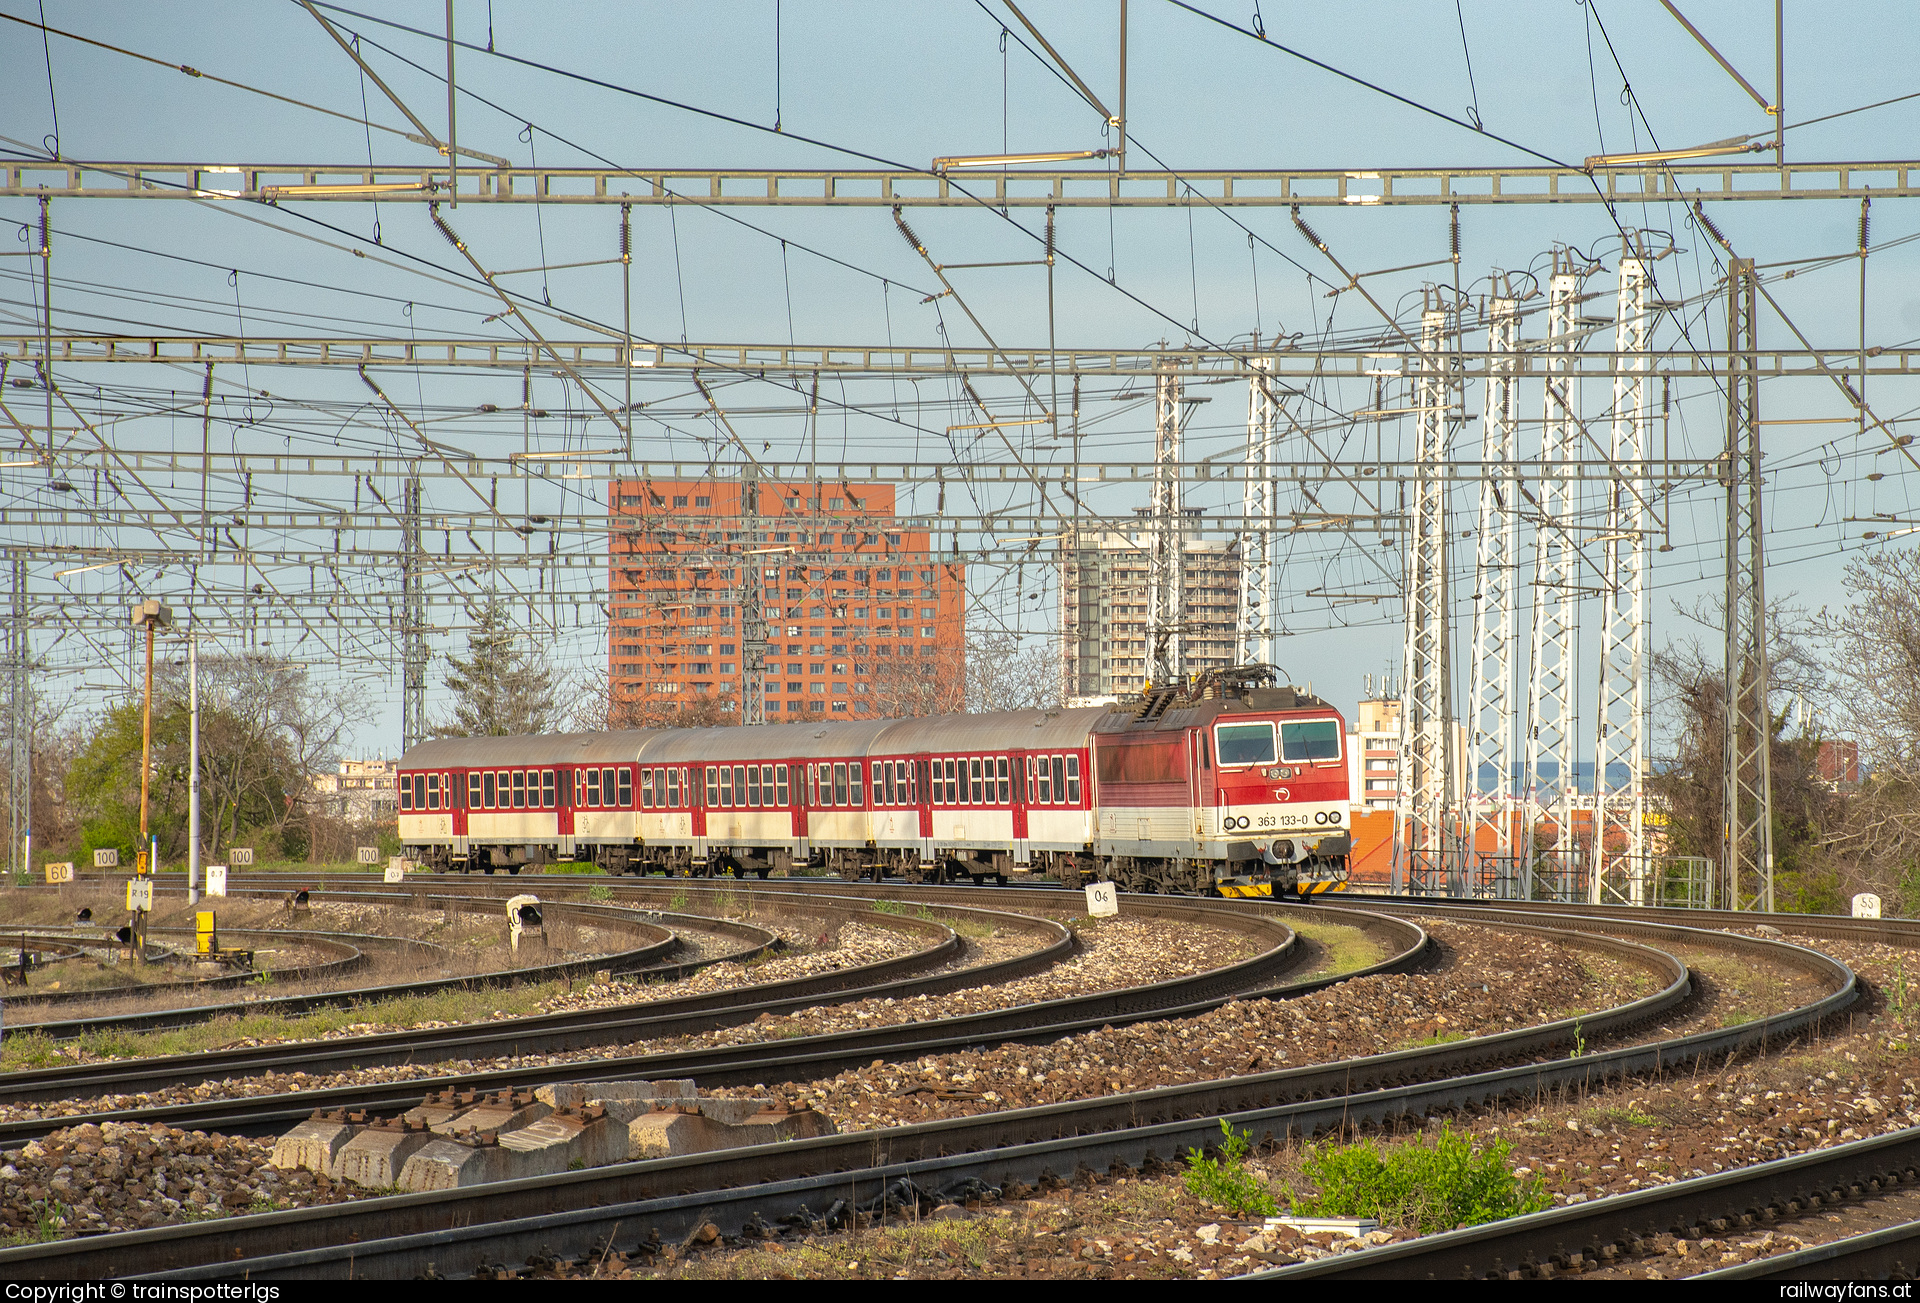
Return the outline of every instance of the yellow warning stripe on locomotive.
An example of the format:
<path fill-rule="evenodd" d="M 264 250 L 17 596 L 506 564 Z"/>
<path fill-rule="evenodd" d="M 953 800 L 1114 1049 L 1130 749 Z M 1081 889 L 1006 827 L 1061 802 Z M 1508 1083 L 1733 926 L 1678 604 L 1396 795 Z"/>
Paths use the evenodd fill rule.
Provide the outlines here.
<path fill-rule="evenodd" d="M 1272 883 L 1218 883 L 1215 888 L 1221 896 L 1231 898 L 1268 898 L 1276 895 Z M 1343 881 L 1306 881 L 1299 884 L 1298 891 L 1300 895 L 1317 895 L 1346 890 L 1347 883 Z"/>

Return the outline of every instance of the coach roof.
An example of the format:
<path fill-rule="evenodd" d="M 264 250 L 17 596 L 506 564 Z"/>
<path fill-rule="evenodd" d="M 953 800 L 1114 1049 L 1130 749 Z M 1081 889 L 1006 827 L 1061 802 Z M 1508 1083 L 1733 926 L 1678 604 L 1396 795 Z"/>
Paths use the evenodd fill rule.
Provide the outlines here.
<path fill-rule="evenodd" d="M 646 740 L 659 734 L 644 729 L 618 732 L 495 737 L 452 737 L 427 740 L 410 749 L 399 761 L 401 769 L 472 769 L 633 763 Z"/>
<path fill-rule="evenodd" d="M 649 735 L 638 756 L 642 764 L 696 764 L 728 762 L 806 760 L 867 755 L 871 740 L 887 728 L 891 721 L 877 720 L 840 723 L 810 723 L 665 730 Z"/>

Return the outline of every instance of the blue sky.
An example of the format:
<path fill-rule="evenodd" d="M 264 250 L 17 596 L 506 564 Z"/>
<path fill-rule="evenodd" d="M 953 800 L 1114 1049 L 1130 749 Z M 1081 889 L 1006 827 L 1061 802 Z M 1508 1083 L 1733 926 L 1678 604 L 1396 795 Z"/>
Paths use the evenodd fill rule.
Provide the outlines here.
<path fill-rule="evenodd" d="M 459 0 L 461 37 L 659 98 L 785 131 L 779 135 L 462 51 L 459 82 L 507 111 L 461 101 L 460 143 L 518 162 L 812 168 L 862 165 L 860 154 L 919 167 L 944 154 L 1103 146 L 1100 118 L 1019 45 L 1011 13 L 995 4 L 545 5 Z M 418 204 L 289 206 L 280 213 L 210 204 L 96 201 L 56 203 L 56 321 L 77 330 L 484 335 L 498 303 L 430 268 L 456 265 Z M 1291 5 L 1267 0 L 1259 15 L 1271 39 L 1451 115 L 1557 159 L 1765 131 L 1768 118 L 1656 2 Z M 48 0 L 47 23 L 164 60 L 163 68 L 9 24 L 0 46 L 0 131 L 29 153 L 54 131 L 72 159 L 225 162 L 365 162 L 364 128 L 180 74 L 177 63 L 354 115 L 363 103 L 360 74 L 297 4 L 157 6 Z M 730 209 L 723 214 L 690 204 L 635 212 L 635 333 L 657 339 L 846 342 L 978 341 L 952 306 L 919 302 L 932 279 L 880 210 Z M 1129 164 L 1186 167 L 1517 165 L 1535 161 L 1507 144 L 1400 104 L 1167 3 L 1135 2 L 1130 9 Z M 1197 208 L 1060 214 L 1060 247 L 1089 270 L 1063 265 L 1057 279 L 1059 341 L 1089 347 L 1211 340 L 1295 330 L 1309 340 L 1383 328 L 1363 302 L 1323 297 L 1332 270 L 1278 211 Z M 1771 592 L 1831 603 L 1862 528 L 1844 517 L 1909 511 L 1909 479 L 1838 424 L 1770 427 Z M 1396 602 L 1327 607 L 1305 592 L 1380 583 L 1380 570 L 1353 548 L 1314 543 L 1283 552 L 1283 666 L 1344 706 L 1399 648 Z M 1919 90 L 1909 6 L 1788 4 L 1786 37 L 1789 122 Z M 1615 264 L 1615 221 L 1595 205 L 1463 209 L 1461 284 L 1482 290 L 1490 270 L 1534 267 L 1556 242 Z M 493 269 L 603 259 L 614 253 L 615 209 L 463 207 L 448 216 Z M 385 376 L 441 434 L 476 448 L 584 446 L 599 438 L 590 422 L 455 419 L 483 402 L 519 406 L 518 377 Z M 942 447 L 947 386 L 878 384 L 845 393 L 851 410 L 817 432 L 849 455 L 987 458 L 992 449 Z M 280 400 L 271 410 L 222 381 L 219 447 L 249 450 L 321 440 L 320 411 L 348 416 L 366 396 L 353 376 L 245 377 Z M 1852 250 L 1854 203 L 1722 204 L 1714 219 L 1742 252 L 1765 262 Z M 1444 210 L 1315 210 L 1310 220 L 1350 268 L 1381 269 L 1445 255 Z M 1655 642 L 1685 630 L 1670 610 L 1718 587 L 1718 498 L 1695 492 L 1674 509 L 1675 551 L 1659 559 Z M 1031 258 L 1038 213 L 951 209 L 909 214 L 941 262 Z M 1110 107 L 1116 102 L 1117 5 L 1036 2 L 1022 7 Z M 1789 133 L 1789 158 L 1868 160 L 1912 156 L 1920 99 Z M 1045 280 L 1022 268 L 966 273 L 962 293 L 1003 345 L 1045 343 Z M 393 56 L 445 70 L 438 44 L 336 11 L 333 19 L 394 53 L 364 47 L 373 66 L 435 131 L 445 120 L 445 87 Z M 1857 270 L 1849 263 L 1770 286 L 1802 330 L 1821 343 L 1854 341 Z M 1681 8 L 1764 94 L 1774 86 L 1771 6 L 1691 2 Z M 1047 635 L 1054 591 L 1042 565 L 1013 576 L 974 567 L 975 625 Z M 1920 338 L 1913 244 L 1874 255 L 1866 313 L 1870 343 Z M 513 278 L 517 288 L 594 323 L 619 321 L 619 269 L 599 266 Z M 1678 210 L 1621 208 L 1619 223 L 1671 232 L 1680 252 L 1660 265 L 1663 293 L 1690 300 L 1711 288 L 1715 260 Z M 397 737 L 397 683 L 368 641 L 334 647 L 382 711 L 362 748 L 390 750 Z M 542 608 L 556 665 L 585 670 L 603 654 L 592 616 L 550 601 Z M 1718 398 L 1698 384 L 1680 391 L 1674 450 L 1711 453 L 1724 437 Z M 1831 384 L 1794 381 L 1765 386 L 1768 418 L 1847 416 Z M 1110 402 L 1089 448 L 1130 460 L 1151 444 L 1151 414 Z M 1222 389 L 1189 431 L 1194 453 L 1227 451 L 1244 430 L 1244 399 Z M 115 426 L 127 447 L 197 447 L 198 421 L 150 414 Z M 149 411 L 166 389 L 197 390 L 197 376 L 76 370 L 63 384 L 137 386 Z M 672 417 L 640 432 L 653 456 L 702 456 L 701 423 Z M 742 417 L 780 455 L 796 455 L 805 434 L 791 413 Z M 1370 281 L 1383 305 L 1406 320 L 1431 269 Z M 579 505 L 592 485 L 519 484 L 522 511 Z M 1876 247 L 1920 231 L 1910 202 L 1875 204 Z M 437 32 L 442 5 L 392 2 L 363 12 Z M 0 500 L 44 502 L 44 475 L 0 470 Z M 33 321 L 37 300 L 17 274 L 3 282 L 13 330 Z M 375 133 L 376 161 L 425 163 L 431 151 Z M 36 219 L 32 201 L 0 198 L 0 235 Z M 1255 17 L 1253 0 L 1216 0 L 1198 7 L 1243 26 Z M 66 590 L 117 594 L 126 583 L 111 571 L 68 580 Z M 361 411 L 347 435 L 365 448 L 396 437 Z M 179 568 L 135 577 L 145 591 L 184 592 Z M 559 381 L 538 377 L 535 402 L 557 411 L 569 400 Z M 1869 396 L 1884 416 L 1916 401 L 1892 384 Z M 780 396 L 740 389 L 727 401 L 769 409 Z M 405 125 L 368 84 L 373 120 Z M 1704 304 L 1697 324 L 1716 339 L 1721 307 Z M 0 12 L 37 20 L 39 6 L 0 0 Z M 1352 410 L 1363 396 L 1329 390 L 1320 399 Z M 1645 120 L 1622 101 L 1622 68 Z M 1237 504 L 1198 495 L 1215 517 Z M 1769 317 L 1762 344 L 1789 338 Z"/>

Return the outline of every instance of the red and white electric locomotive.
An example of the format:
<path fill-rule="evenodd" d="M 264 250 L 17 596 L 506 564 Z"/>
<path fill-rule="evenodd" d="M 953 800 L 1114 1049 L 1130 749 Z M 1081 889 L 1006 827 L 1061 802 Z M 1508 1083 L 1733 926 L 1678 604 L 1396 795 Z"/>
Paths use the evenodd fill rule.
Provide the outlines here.
<path fill-rule="evenodd" d="M 1072 886 L 1097 877 L 1133 890 L 1243 895 L 1323 892 L 1344 887 L 1350 846 L 1344 722 L 1327 703 L 1291 687 L 1275 687 L 1270 666 L 1216 673 L 1115 706 L 873 721 L 426 741 L 400 762 L 400 835 L 410 854 L 434 868 L 488 871 L 566 860 L 592 862 L 610 872 L 755 873 L 817 865 L 851 879 L 899 874 L 912 881 L 1005 880 L 1009 873 L 1049 874 Z"/>

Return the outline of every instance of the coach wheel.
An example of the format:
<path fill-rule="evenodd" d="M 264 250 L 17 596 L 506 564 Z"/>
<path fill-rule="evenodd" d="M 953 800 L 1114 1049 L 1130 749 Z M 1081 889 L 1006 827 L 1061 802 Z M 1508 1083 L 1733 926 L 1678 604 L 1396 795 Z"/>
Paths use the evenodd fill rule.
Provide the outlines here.
<path fill-rule="evenodd" d="M 1005 887 L 1007 884 L 1007 875 L 998 873 L 993 875 L 995 885 L 999 887 Z"/>
<path fill-rule="evenodd" d="M 518 876 L 521 866 L 516 864 L 507 866 L 507 870 L 510 876 Z"/>
<path fill-rule="evenodd" d="M 489 863 L 483 869 L 484 873 L 490 876 L 494 874 L 495 870 L 495 866 Z"/>

